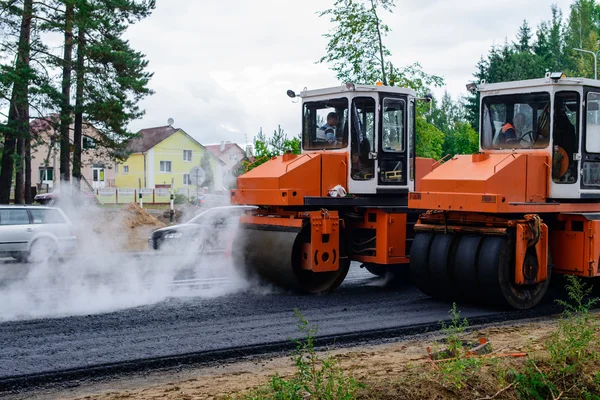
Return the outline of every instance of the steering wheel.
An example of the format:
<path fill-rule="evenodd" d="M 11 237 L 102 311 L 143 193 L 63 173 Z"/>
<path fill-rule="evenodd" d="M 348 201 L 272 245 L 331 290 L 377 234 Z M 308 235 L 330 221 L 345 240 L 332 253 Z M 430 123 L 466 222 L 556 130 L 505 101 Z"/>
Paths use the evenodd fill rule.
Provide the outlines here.
<path fill-rule="evenodd" d="M 535 132 L 533 131 L 529 131 L 518 137 L 520 138 L 508 139 L 507 138 L 506 143 L 520 143 L 525 137 L 529 136 L 531 140 L 530 141 L 530 142 L 535 143 L 536 140 L 538 135 L 535 135 L 536 136 L 534 140 L 534 137 Z"/>

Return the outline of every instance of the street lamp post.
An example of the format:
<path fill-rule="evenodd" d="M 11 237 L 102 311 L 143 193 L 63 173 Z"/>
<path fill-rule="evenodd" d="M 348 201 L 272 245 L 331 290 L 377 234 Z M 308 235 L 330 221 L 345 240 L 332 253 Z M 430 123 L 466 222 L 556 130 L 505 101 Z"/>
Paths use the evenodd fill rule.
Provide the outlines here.
<path fill-rule="evenodd" d="M 585 53 L 591 54 L 594 58 L 594 79 L 598 80 L 597 79 L 597 53 L 587 50 L 577 48 L 573 48 L 573 50 Z"/>

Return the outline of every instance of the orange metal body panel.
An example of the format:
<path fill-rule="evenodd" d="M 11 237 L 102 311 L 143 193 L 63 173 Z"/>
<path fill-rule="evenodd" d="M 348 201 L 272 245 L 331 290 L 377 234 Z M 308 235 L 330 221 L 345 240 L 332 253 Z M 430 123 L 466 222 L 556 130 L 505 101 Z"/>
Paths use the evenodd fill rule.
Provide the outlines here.
<path fill-rule="evenodd" d="M 421 192 L 425 193 L 430 192 L 485 194 L 503 193 L 508 201 L 524 202 L 525 198 L 526 187 L 525 182 L 525 174 L 527 163 L 527 156 L 523 155 L 503 154 L 490 154 L 490 157 L 480 162 L 473 162 L 471 156 L 456 156 L 438 167 L 421 180 Z"/>
<path fill-rule="evenodd" d="M 337 184 L 341 184 L 347 187 L 347 153 L 330 153 L 324 152 L 298 155 L 288 154 L 274 158 L 240 176 L 237 181 L 238 188 L 231 191 L 231 204 L 271 205 L 276 206 L 294 206 L 303 205 L 305 197 L 313 196 L 317 197 L 324 195 Z"/>
<path fill-rule="evenodd" d="M 600 221 L 591 221 L 580 215 L 561 215 L 557 217 L 562 226 L 558 229 L 553 230 L 550 236 L 550 249 L 554 266 L 553 271 L 560 273 L 576 275 L 584 277 L 593 277 L 600 276 L 598 266 L 600 255 Z"/>
<path fill-rule="evenodd" d="M 324 197 L 328 196 L 328 192 L 337 185 L 341 185 L 347 189 L 348 187 L 347 183 L 348 175 L 348 153 L 323 153 L 321 156 L 322 161 L 321 174 L 321 191 L 320 196 Z"/>
<path fill-rule="evenodd" d="M 409 207 L 413 209 L 436 210 L 452 210 L 491 213 L 557 213 L 600 212 L 600 203 L 566 203 L 546 202 L 548 194 L 549 168 L 547 156 L 536 151 L 529 154 L 516 153 L 502 154 L 479 154 L 467 156 L 457 156 L 447 162 L 442 164 L 422 179 L 420 185 L 420 191 L 409 194 Z"/>
<path fill-rule="evenodd" d="M 373 250 L 375 251 L 375 255 L 353 255 L 351 258 L 357 261 L 386 265 L 408 263 L 409 259 L 406 254 L 406 243 L 407 215 L 404 213 L 387 213 L 378 209 L 370 209 L 365 213 L 363 221 L 359 222 L 354 221 L 349 225 L 350 229 L 367 229 L 372 230 L 375 237 Z"/>
<path fill-rule="evenodd" d="M 324 214 L 320 212 L 310 212 L 311 235 L 311 239 L 310 243 L 304 243 L 302 250 L 302 268 L 316 272 L 326 272 L 335 271 L 339 268 L 340 248 L 339 244 L 340 236 L 340 231 L 339 227 L 340 221 L 337 212 L 328 212 Z"/>
<path fill-rule="evenodd" d="M 265 216 L 253 215 L 249 214 L 245 214 L 240 217 L 240 224 L 260 225 L 281 227 L 298 228 L 299 231 L 302 227 L 303 219 L 296 218 L 295 219 L 293 215 L 289 216 L 282 215 L 281 217 Z"/>
<path fill-rule="evenodd" d="M 548 197 L 549 193 L 548 182 L 549 182 L 548 178 L 550 175 L 550 168 L 546 157 L 536 156 L 527 156 L 527 163 L 526 193 L 525 200 L 527 202 L 544 202 Z"/>
<path fill-rule="evenodd" d="M 434 159 L 417 157 L 415 160 L 415 167 L 416 171 L 415 176 L 415 191 L 420 191 L 420 183 L 423 178 L 432 171 L 439 165 L 436 164 Z"/>
<path fill-rule="evenodd" d="M 541 224 L 540 237 L 535 247 L 535 251 L 538 263 L 538 270 L 535 277 L 531 276 L 531 272 L 527 273 L 525 263 L 526 254 L 528 249 L 528 244 L 534 236 L 530 223 L 518 223 L 516 227 L 515 271 L 515 284 L 520 285 L 533 284 L 547 280 L 547 265 L 548 243 L 548 228 L 546 224 Z"/>
<path fill-rule="evenodd" d="M 409 196 L 409 207 L 416 209 L 451 210 L 458 210 L 480 212 L 506 212 L 511 204 L 543 201 L 547 198 L 548 173 L 539 173 L 547 170 L 547 156 L 538 154 L 481 154 L 455 157 L 435 169 L 421 180 L 420 191 Z M 484 195 L 490 197 L 484 202 L 482 198 Z"/>

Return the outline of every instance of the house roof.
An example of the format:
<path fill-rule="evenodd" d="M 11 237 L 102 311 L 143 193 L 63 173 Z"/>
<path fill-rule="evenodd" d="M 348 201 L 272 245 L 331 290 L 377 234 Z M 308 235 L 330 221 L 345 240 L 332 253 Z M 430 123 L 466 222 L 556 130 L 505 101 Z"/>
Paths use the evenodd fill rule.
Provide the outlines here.
<path fill-rule="evenodd" d="M 138 132 L 138 136 L 129 140 L 127 146 L 126 150 L 135 153 L 141 153 L 149 150 L 175 133 L 180 130 L 171 126 L 161 126 L 163 127 L 158 127 L 143 129 Z"/>
<path fill-rule="evenodd" d="M 218 157 L 219 157 L 233 147 L 238 147 L 243 154 L 244 150 L 236 143 L 225 143 L 224 146 L 223 150 L 221 152 L 221 144 L 206 145 L 205 148 L 207 149 L 213 154 Z"/>
<path fill-rule="evenodd" d="M 190 135 L 182 129 L 178 128 L 174 128 L 171 126 L 163 126 L 161 127 L 147 128 L 139 131 L 138 136 L 129 140 L 127 146 L 126 150 L 132 153 L 143 153 L 151 149 L 177 132 L 182 132 L 202 148 L 206 149 L 206 147 L 201 144 Z M 210 151 L 207 152 L 222 164 L 225 163 L 221 160 Z"/>

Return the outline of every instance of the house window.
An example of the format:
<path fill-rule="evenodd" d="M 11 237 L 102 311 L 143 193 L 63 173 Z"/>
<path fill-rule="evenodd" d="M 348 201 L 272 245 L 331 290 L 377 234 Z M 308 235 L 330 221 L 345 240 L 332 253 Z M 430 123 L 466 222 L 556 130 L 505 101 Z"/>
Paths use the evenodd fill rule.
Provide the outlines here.
<path fill-rule="evenodd" d="M 171 171 L 171 161 L 160 161 L 160 172 L 170 173 Z"/>
<path fill-rule="evenodd" d="M 192 150 L 183 150 L 183 161 L 190 162 L 192 161 Z"/>
<path fill-rule="evenodd" d="M 53 181 L 53 167 L 49 167 L 45 169 L 45 177 L 44 174 L 44 169 L 41 167 L 39 171 L 40 182 L 47 181 Z"/>
<path fill-rule="evenodd" d="M 92 149 L 96 147 L 96 145 L 95 140 L 87 136 L 83 136 L 82 141 L 82 146 L 84 150 L 88 149 Z"/>
<path fill-rule="evenodd" d="M 235 161 L 237 161 L 237 154 L 235 153 L 231 153 L 229 156 L 230 160 Z"/>
<path fill-rule="evenodd" d="M 184 174 L 183 177 L 183 185 L 191 185 L 191 179 L 189 174 Z"/>
<path fill-rule="evenodd" d="M 125 165 L 123 167 L 123 174 L 128 174 L 129 172 L 129 166 Z"/>
<path fill-rule="evenodd" d="M 119 164 L 117 163 L 115 163 L 115 174 L 118 174 L 119 172 Z"/>

